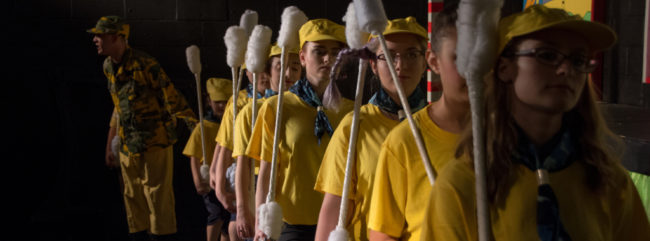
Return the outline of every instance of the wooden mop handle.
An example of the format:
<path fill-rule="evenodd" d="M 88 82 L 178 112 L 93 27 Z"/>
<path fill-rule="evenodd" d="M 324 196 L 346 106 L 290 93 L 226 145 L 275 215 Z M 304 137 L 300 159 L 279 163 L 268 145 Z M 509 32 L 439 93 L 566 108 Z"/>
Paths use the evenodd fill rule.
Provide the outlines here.
<path fill-rule="evenodd" d="M 251 129 L 251 134 L 257 117 L 257 89 L 258 75 L 257 73 L 253 73 L 253 80 L 254 78 L 253 85 L 253 92 L 254 92 L 252 101 L 252 110 Z"/>
<path fill-rule="evenodd" d="M 203 165 L 207 165 L 206 152 L 205 134 L 204 129 L 204 120 L 203 109 L 202 96 L 200 78 L 200 73 L 194 73 L 197 89 L 198 106 L 199 112 L 199 122 L 201 138 L 202 153 L 203 161 Z"/>
<path fill-rule="evenodd" d="M 421 135 L 411 115 L 411 110 L 406 96 L 397 75 L 392 57 L 389 53 L 385 38 L 382 33 L 372 33 L 378 37 L 379 42 L 380 40 L 381 47 L 385 54 L 386 59 L 390 72 L 392 78 L 395 86 L 398 92 L 401 104 L 403 108 L 418 149 L 426 171 L 429 180 L 431 185 L 433 185 L 435 178 L 435 173 L 432 165 L 430 161 Z"/>
<path fill-rule="evenodd" d="M 280 77 L 276 116 L 275 125 L 272 156 L 271 169 L 270 175 L 269 188 L 267 196 L 266 203 L 273 201 L 275 196 L 276 176 L 278 161 L 277 159 L 281 125 L 282 116 L 283 96 L 284 83 L 285 79 L 285 75 L 281 74 Z M 286 64 L 286 57 L 287 47 L 282 47 L 281 56 L 281 73 L 285 72 Z"/>
<path fill-rule="evenodd" d="M 347 218 L 347 213 L 349 201 L 349 193 L 352 174 L 351 173 L 355 162 L 356 142 L 358 137 L 360 108 L 362 103 L 365 74 L 367 67 L 367 60 L 363 59 L 360 59 L 359 64 L 359 71 L 358 75 L 355 99 L 353 117 L 349 142 L 346 165 L 344 182 L 338 222 L 337 226 L 341 228 L 345 228 L 345 222 Z"/>

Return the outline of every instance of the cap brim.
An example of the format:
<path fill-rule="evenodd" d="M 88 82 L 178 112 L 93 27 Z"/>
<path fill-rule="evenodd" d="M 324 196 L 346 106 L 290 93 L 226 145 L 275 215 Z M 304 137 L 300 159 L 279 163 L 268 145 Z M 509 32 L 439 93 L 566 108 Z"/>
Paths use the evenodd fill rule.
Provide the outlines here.
<path fill-rule="evenodd" d="M 557 22 L 539 28 L 528 33 L 520 34 L 520 36 L 533 33 L 538 31 L 550 29 L 560 29 L 575 32 L 585 37 L 592 51 L 599 51 L 607 49 L 613 46 L 617 42 L 617 37 L 614 31 L 609 26 L 596 22 L 581 20 L 571 20 L 567 21 Z"/>

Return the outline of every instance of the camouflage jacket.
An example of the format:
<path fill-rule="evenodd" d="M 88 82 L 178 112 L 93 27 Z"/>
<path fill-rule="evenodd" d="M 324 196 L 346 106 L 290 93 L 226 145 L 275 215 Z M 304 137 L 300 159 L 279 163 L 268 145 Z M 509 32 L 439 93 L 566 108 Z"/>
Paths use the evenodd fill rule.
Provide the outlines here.
<path fill-rule="evenodd" d="M 108 81 L 108 88 L 115 106 L 115 110 L 119 116 L 119 128 L 118 133 L 122 142 L 121 149 L 122 153 L 142 153 L 149 150 L 168 147 L 176 142 L 176 117 L 184 119 L 188 126 L 192 129 L 197 121 L 193 112 L 182 95 L 177 91 L 157 60 L 145 53 L 128 47 L 124 53 L 122 61 L 119 65 L 114 65 L 109 57 L 104 61 L 103 69 Z"/>

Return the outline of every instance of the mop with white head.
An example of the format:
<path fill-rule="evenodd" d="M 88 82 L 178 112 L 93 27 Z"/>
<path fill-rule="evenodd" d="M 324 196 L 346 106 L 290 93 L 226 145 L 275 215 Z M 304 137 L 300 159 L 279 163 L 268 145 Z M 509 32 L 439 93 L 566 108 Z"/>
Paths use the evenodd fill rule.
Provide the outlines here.
<path fill-rule="evenodd" d="M 206 182 L 209 180 L 209 167 L 206 160 L 206 147 L 204 129 L 203 107 L 203 103 L 202 99 L 200 73 L 201 73 L 200 50 L 196 45 L 192 45 L 186 48 L 186 56 L 189 69 L 194 74 L 197 88 L 197 92 L 199 115 L 199 121 L 201 137 L 201 142 L 203 162 L 200 169 L 201 179 Z"/>
<path fill-rule="evenodd" d="M 233 85 L 232 89 L 233 95 L 232 97 L 234 104 L 232 104 L 233 110 L 233 123 L 233 131 L 237 112 L 237 104 L 240 81 L 242 73 L 239 69 L 244 63 L 246 47 L 248 40 L 248 35 L 246 31 L 243 27 L 234 25 L 228 28 L 225 34 L 224 39 L 225 44 L 227 49 L 227 63 L 231 68 L 233 79 Z"/>
<path fill-rule="evenodd" d="M 344 181 L 338 221 L 336 228 L 328 235 L 328 241 L 346 241 L 350 239 L 349 234 L 345 227 L 345 222 L 347 219 L 349 200 L 350 185 L 353 167 L 355 162 L 356 145 L 359 127 L 359 112 L 362 103 L 365 74 L 367 66 L 367 60 L 359 58 L 359 70 L 358 74 L 353 117 L 349 140 Z M 368 33 L 361 31 L 357 22 L 354 3 L 350 3 L 346 13 L 343 18 L 343 21 L 346 22 L 346 40 L 350 48 L 355 49 L 363 49 L 369 37 Z"/>
<path fill-rule="evenodd" d="M 376 36 L 384 53 L 389 53 L 389 51 L 383 33 L 388 21 L 385 14 L 383 6 L 380 0 L 354 0 L 353 2 L 357 11 L 357 19 L 359 23 L 359 27 L 364 31 L 369 32 Z M 397 90 L 401 105 L 407 119 L 418 149 L 431 185 L 433 185 L 435 178 L 435 173 L 432 165 L 430 161 L 421 135 L 417 126 L 412 117 L 410 107 L 408 103 L 407 97 L 399 80 L 395 69 L 394 62 L 390 54 L 386 54 L 386 61 L 394 84 Z"/>
<path fill-rule="evenodd" d="M 494 66 L 498 42 L 497 29 L 501 8 L 504 0 L 461 0 L 458 9 L 458 19 L 456 23 L 458 36 L 456 65 L 460 75 L 466 78 L 471 108 L 471 115 L 473 135 L 474 168 L 476 179 L 477 217 L 479 241 L 487 241 L 490 237 L 490 221 L 487 201 L 485 145 L 485 111 L 483 107 L 484 99 L 484 82 L 483 78 L 490 70 Z"/>
<path fill-rule="evenodd" d="M 250 36 L 254 28 L 258 23 L 258 14 L 256 11 L 252 10 L 246 9 L 244 13 L 242 14 L 240 18 L 240 22 L 239 26 L 245 29 L 248 37 L 249 36 Z"/>
<path fill-rule="evenodd" d="M 253 74 L 253 93 L 258 93 L 257 92 L 258 74 L 264 72 L 266 65 L 266 61 L 268 57 L 268 53 L 270 48 L 270 43 L 272 35 L 272 31 L 269 27 L 262 25 L 256 25 L 253 29 L 249 39 L 246 55 L 246 66 Z M 255 182 L 254 170 L 255 168 L 254 161 L 252 157 L 249 161 L 250 168 L 249 173 L 250 177 L 249 184 L 249 199 L 250 201 L 249 206 L 254 212 Z M 251 130 L 254 126 L 258 111 L 257 104 L 257 94 L 254 94 L 252 102 L 252 111 Z"/>
<path fill-rule="evenodd" d="M 260 205 L 259 210 L 260 217 L 259 222 L 259 226 L 266 236 L 272 239 L 277 240 L 280 236 L 282 228 L 282 211 L 279 205 L 274 201 L 275 195 L 277 164 L 279 137 L 282 114 L 283 96 L 284 82 L 285 74 L 280 75 L 278 100 L 275 124 L 272 158 L 269 185 L 269 189 L 265 204 Z M 284 9 L 281 18 L 281 25 L 277 42 L 282 49 L 281 54 L 281 73 L 285 73 L 287 52 L 288 49 L 297 48 L 299 44 L 298 30 L 308 19 L 304 13 L 295 6 L 289 6 Z"/>

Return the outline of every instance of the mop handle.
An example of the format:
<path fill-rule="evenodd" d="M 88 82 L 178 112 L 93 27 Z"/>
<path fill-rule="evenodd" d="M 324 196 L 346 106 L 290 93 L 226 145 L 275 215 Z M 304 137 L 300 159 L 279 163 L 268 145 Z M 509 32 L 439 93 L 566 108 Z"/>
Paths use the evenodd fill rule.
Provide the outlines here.
<path fill-rule="evenodd" d="M 372 33 L 377 36 L 381 45 L 382 50 L 384 51 L 392 79 L 396 88 L 397 89 L 401 104 L 403 108 L 418 149 L 426 171 L 430 184 L 433 185 L 435 178 L 435 174 L 432 165 L 430 161 L 421 135 L 411 115 L 411 110 L 406 96 L 397 75 L 392 57 L 388 49 L 385 39 L 384 35 L 381 33 Z"/>
<path fill-rule="evenodd" d="M 194 75 L 195 77 L 197 89 L 198 106 L 199 112 L 199 122 L 201 138 L 202 154 L 203 160 L 203 164 L 201 165 L 207 165 L 206 152 L 206 147 L 204 129 L 204 123 L 203 108 L 201 87 L 200 80 L 200 73 L 195 73 Z"/>
<path fill-rule="evenodd" d="M 253 80 L 254 78 L 253 85 L 253 92 L 254 92 L 252 101 L 252 110 L 251 129 L 251 134 L 254 127 L 257 116 L 257 87 L 258 77 L 257 73 L 253 73 Z"/>
<path fill-rule="evenodd" d="M 353 117 L 350 135 L 347 157 L 342 197 L 337 227 L 344 228 L 345 222 L 347 218 L 347 214 L 349 201 L 349 196 L 350 184 L 352 176 L 351 172 L 355 163 L 356 142 L 358 137 L 360 113 L 360 108 L 362 103 L 365 75 L 367 68 L 367 60 L 363 59 L 360 59 L 359 64 L 359 70 L 355 98 Z"/>
<path fill-rule="evenodd" d="M 277 158 L 278 154 L 279 141 L 282 115 L 283 97 L 283 91 L 284 87 L 285 75 L 281 74 L 280 77 L 278 99 L 275 123 L 273 146 L 271 168 L 269 185 L 269 189 L 266 200 L 266 203 L 269 203 L 274 200 L 275 195 L 276 179 L 277 166 L 278 162 Z M 285 72 L 286 64 L 286 57 L 287 47 L 282 47 L 281 56 L 281 73 Z"/>
<path fill-rule="evenodd" d="M 484 83 L 474 73 L 470 73 L 467 79 L 469 96 L 471 108 L 472 128 L 474 138 L 473 139 L 474 165 L 476 191 L 477 205 L 477 217 L 479 240 L 482 241 L 488 241 L 490 237 L 491 224 L 490 224 L 487 198 L 486 175 L 486 167 L 485 144 L 486 133 L 482 130 L 485 125 L 485 110 L 481 104 L 484 96 L 483 89 Z"/>

